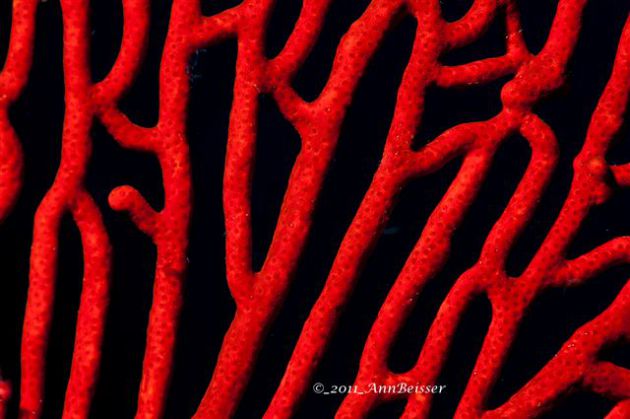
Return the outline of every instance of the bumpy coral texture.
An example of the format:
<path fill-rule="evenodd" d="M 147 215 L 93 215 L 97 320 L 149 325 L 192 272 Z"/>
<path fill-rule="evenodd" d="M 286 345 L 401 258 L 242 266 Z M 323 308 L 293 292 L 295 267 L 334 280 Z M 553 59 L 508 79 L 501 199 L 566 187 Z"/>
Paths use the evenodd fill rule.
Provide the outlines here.
<path fill-rule="evenodd" d="M 224 177 L 223 202 L 226 230 L 227 282 L 238 309 L 222 345 L 215 370 L 195 418 L 222 418 L 234 413 L 255 365 L 257 355 L 272 320 L 282 304 L 310 230 L 313 211 L 336 146 L 342 121 L 365 67 L 400 12 L 412 16 L 418 23 L 412 50 L 398 90 L 395 109 L 379 167 L 340 246 L 321 293 L 309 315 L 265 417 L 289 418 L 306 390 L 357 279 L 362 262 L 379 237 L 397 195 L 408 181 L 436 172 L 455 159 L 463 160 L 459 172 L 434 210 L 380 310 L 366 342 L 355 384 L 436 382 L 466 308 L 474 297 L 485 294 L 492 305 L 492 321 L 455 415 L 460 418 L 525 418 L 538 416 L 571 389 L 580 388 L 600 394 L 617 402 L 607 418 L 630 418 L 630 370 L 598 358 L 603 347 L 630 338 L 630 285 L 626 285 L 607 309 L 577 330 L 554 357 L 504 404 L 490 411 L 484 405 L 509 351 L 524 313 L 543 289 L 581 285 L 612 266 L 630 262 L 630 237 L 618 237 L 570 261 L 564 254 L 590 210 L 630 183 L 630 164 L 610 165 L 605 157 L 610 144 L 622 124 L 630 89 L 630 22 L 624 27 L 611 74 L 593 113 L 583 147 L 574 162 L 572 187 L 552 228 L 522 275 L 510 278 L 503 267 L 516 238 L 530 220 L 557 163 L 558 149 L 553 130 L 534 112 L 534 104 L 560 86 L 577 39 L 586 0 L 560 0 L 545 46 L 535 55 L 525 47 L 515 0 L 476 0 L 463 18 L 449 23 L 441 16 L 439 0 L 374 0 L 340 41 L 327 83 L 315 101 L 304 101 L 290 84 L 316 41 L 331 0 L 304 0 L 298 20 L 282 51 L 271 60 L 264 55 L 264 39 L 274 0 L 249 0 L 213 16 L 203 16 L 197 0 L 174 0 L 160 69 L 159 122 L 150 128 L 133 124 L 117 106 L 137 74 L 148 39 L 149 0 L 124 0 L 124 33 L 117 60 L 107 76 L 95 84 L 91 79 L 89 61 L 89 0 L 62 0 L 65 108 L 61 161 L 54 183 L 38 207 L 35 219 L 21 357 L 21 388 L 12 395 L 19 398 L 21 418 L 40 418 L 42 411 L 46 351 L 52 316 L 60 220 L 69 213 L 80 231 L 84 262 L 84 276 L 70 377 L 65 398 L 63 418 L 87 418 L 99 368 L 111 269 L 110 243 L 100 210 L 83 185 L 91 151 L 90 127 L 98 119 L 121 146 L 154 154 L 161 166 L 165 198 L 163 209 L 151 208 L 139 190 L 123 185 L 110 192 L 110 207 L 128 212 L 136 227 L 153 239 L 157 252 L 153 294 L 136 418 L 161 418 L 168 389 L 184 277 L 191 208 L 191 175 L 185 127 L 189 94 L 188 59 L 196 50 L 232 37 L 238 39 L 238 55 Z M 456 281 L 435 317 L 417 362 L 409 371 L 394 374 L 386 365 L 393 342 L 420 293 L 445 264 L 452 237 L 484 181 L 498 147 L 513 134 L 523 135 L 532 151 L 529 164 L 507 206 L 487 237 L 478 261 Z M 273 238 L 261 270 L 252 269 L 251 189 L 255 151 L 258 97 L 269 93 L 301 137 L 301 148 L 292 168 Z M 11 37 L 7 61 L 0 75 L 0 219 L 5 217 L 20 190 L 21 151 L 7 116 L 7 108 L 19 95 L 30 69 L 37 0 L 14 0 Z M 411 147 L 423 116 L 425 92 L 430 85 L 448 88 L 487 83 L 508 76 L 501 92 L 502 110 L 490 119 L 453 126 L 417 150 Z M 495 19 L 506 18 L 506 54 L 456 66 L 443 65 L 443 54 L 474 42 Z M 432 400 L 431 394 L 348 394 L 336 414 L 341 418 L 365 417 L 379 402 L 406 397 L 405 418 L 427 417 Z M 8 382 L 0 382 L 0 418 L 12 391 Z"/>

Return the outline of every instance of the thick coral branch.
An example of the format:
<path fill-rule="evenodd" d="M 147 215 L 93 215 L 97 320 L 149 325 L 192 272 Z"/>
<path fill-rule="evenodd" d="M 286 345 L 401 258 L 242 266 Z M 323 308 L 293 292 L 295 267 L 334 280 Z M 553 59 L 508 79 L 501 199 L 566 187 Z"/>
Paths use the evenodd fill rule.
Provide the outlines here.
<path fill-rule="evenodd" d="M 0 223 L 4 220 L 12 208 L 17 198 L 22 182 L 22 151 L 17 136 L 12 127 L 8 115 L 8 108 L 17 98 L 25 85 L 31 67 L 35 32 L 35 17 L 38 0 L 13 0 L 12 24 L 7 54 L 4 65 L 0 74 Z M 4 402 L 0 402 L 1 409 Z"/>
<path fill-rule="evenodd" d="M 90 411 L 90 402 L 94 392 L 100 367 L 100 355 L 106 320 L 106 313 L 109 301 L 110 249 L 107 233 L 98 208 L 89 194 L 81 190 L 77 195 L 76 200 L 71 205 L 70 210 L 81 236 L 83 250 L 84 270 L 81 299 L 78 313 L 75 340 L 75 349 L 73 354 L 71 371 L 66 393 L 63 417 L 68 418 L 88 418 Z"/>

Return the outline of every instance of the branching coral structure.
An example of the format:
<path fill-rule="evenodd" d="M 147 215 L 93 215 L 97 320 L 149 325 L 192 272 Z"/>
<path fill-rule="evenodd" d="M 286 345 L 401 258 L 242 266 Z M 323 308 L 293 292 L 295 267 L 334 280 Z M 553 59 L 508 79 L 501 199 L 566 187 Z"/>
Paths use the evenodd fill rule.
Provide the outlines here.
<path fill-rule="evenodd" d="M 268 418 L 291 417 L 307 391 L 369 253 L 381 235 L 399 193 L 410 181 L 438 172 L 452 161 L 461 160 L 459 171 L 427 221 L 379 311 L 364 346 L 355 385 L 437 382 L 466 309 L 474 298 L 485 295 L 492 306 L 492 320 L 455 415 L 459 418 L 536 418 L 576 387 L 608 397 L 616 403 L 607 418 L 630 418 L 630 370 L 600 358 L 601 351 L 613 343 L 630 340 L 630 285 L 626 285 L 606 310 L 576 330 L 554 357 L 503 405 L 490 410 L 485 404 L 504 364 L 524 316 L 534 300 L 547 288 L 580 286 L 611 267 L 630 263 L 630 238 L 621 235 L 576 258 L 567 258 L 567 250 L 592 208 L 601 205 L 622 188 L 630 187 L 630 164 L 609 164 L 606 154 L 624 122 L 630 91 L 630 18 L 622 31 L 611 72 L 592 116 L 582 148 L 574 161 L 572 183 L 559 215 L 525 270 L 515 278 L 508 275 L 504 266 L 518 236 L 530 222 L 557 165 L 559 150 L 554 129 L 537 114 L 534 106 L 562 86 L 580 31 L 586 0 L 559 0 L 546 42 L 535 54 L 525 44 L 517 0 L 475 0 L 464 16 L 454 21 L 444 20 L 439 0 L 373 0 L 342 38 L 324 88 L 316 99 L 307 102 L 291 84 L 316 42 L 332 0 L 303 0 L 299 16 L 282 50 L 273 59 L 265 56 L 264 43 L 275 0 L 248 0 L 215 15 L 203 16 L 198 0 L 173 0 L 159 72 L 159 121 L 149 128 L 132 122 L 118 104 L 137 76 L 149 38 L 150 0 L 123 0 L 124 28 L 119 53 L 109 73 L 101 81 L 92 81 L 89 56 L 90 30 L 89 0 L 61 0 L 63 19 L 63 57 L 65 104 L 61 161 L 54 181 L 35 213 L 27 299 L 22 336 L 20 389 L 11 389 L 8 381 L 0 382 L 0 417 L 4 417 L 9 397 L 19 398 L 21 419 L 42 417 L 47 350 L 52 320 L 61 218 L 70 214 L 81 235 L 84 273 L 71 368 L 62 417 L 88 418 L 99 372 L 111 277 L 111 244 L 101 211 L 84 184 L 92 150 L 91 127 L 98 120 L 121 146 L 153 154 L 159 162 L 164 190 L 164 207 L 154 209 L 137 189 L 124 184 L 110 192 L 109 203 L 112 209 L 127 212 L 137 228 L 151 238 L 158 251 L 136 418 L 163 418 L 171 373 L 184 282 L 193 193 L 186 125 L 190 91 L 188 63 L 195 51 L 231 38 L 237 40 L 238 52 L 223 182 L 227 282 L 237 310 L 222 345 L 211 380 L 194 418 L 233 417 L 254 369 L 260 348 L 285 299 L 312 226 L 313 213 L 338 144 L 339 132 L 362 74 L 386 34 L 404 14 L 418 22 L 412 48 L 398 91 L 393 115 L 378 168 L 342 240 L 322 291 L 306 320 L 279 385 L 264 415 Z M 532 152 L 528 165 L 507 205 L 485 239 L 478 261 L 458 278 L 441 305 L 413 368 L 399 374 L 386 364 L 393 344 L 424 288 L 442 270 L 450 253 L 452 237 L 485 181 L 498 148 L 513 135 L 523 136 Z M 256 152 L 259 97 L 269 95 L 300 137 L 300 149 L 290 174 L 272 240 L 261 268 L 255 271 L 252 261 L 252 183 Z M 11 36 L 6 63 L 0 75 L 0 221 L 9 212 L 21 186 L 21 150 L 6 111 L 27 81 L 33 48 L 37 0 L 14 0 Z M 423 119 L 427 88 L 453 89 L 503 80 L 500 112 L 489 119 L 455 125 L 419 147 L 414 144 Z M 406 398 L 403 418 L 427 418 L 434 394 L 375 393 L 346 395 L 336 415 L 340 418 L 366 417 L 379 403 Z M 442 63 L 444 54 L 476 42 L 496 19 L 505 19 L 505 54 L 453 66 Z"/>

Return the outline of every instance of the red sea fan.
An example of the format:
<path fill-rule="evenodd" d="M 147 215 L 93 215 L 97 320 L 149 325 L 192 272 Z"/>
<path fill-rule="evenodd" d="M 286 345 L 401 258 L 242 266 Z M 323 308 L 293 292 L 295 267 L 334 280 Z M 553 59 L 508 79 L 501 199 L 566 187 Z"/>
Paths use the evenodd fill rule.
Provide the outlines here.
<path fill-rule="evenodd" d="M 598 94 L 581 139 L 567 139 L 581 148 L 572 155 L 571 181 L 521 272 L 514 274 L 507 267 L 520 237 L 536 220 L 557 168 L 563 166 L 567 127 L 556 127 L 540 107 L 564 91 L 587 88 L 567 83 L 592 0 L 559 0 L 547 15 L 534 16 L 541 46 L 532 48 L 521 14 L 533 5 L 515 0 L 474 0 L 453 20 L 439 0 L 371 0 L 333 48 L 334 57 L 322 88 L 310 100 L 295 87 L 299 71 L 314 57 L 336 0 L 248 0 L 209 14 L 198 0 L 172 0 L 159 56 L 156 121 L 134 121 L 123 105 L 129 92 L 142 81 L 145 62 L 155 40 L 155 14 L 164 4 L 147 0 L 123 0 L 121 41 L 110 69 L 95 76 L 99 52 L 92 27 L 110 23 L 89 0 L 61 0 L 63 87 L 63 124 L 56 173 L 30 214 L 18 201 L 29 190 L 29 147 L 13 127 L 21 98 L 28 96 L 29 75 L 38 73 L 36 35 L 47 23 L 38 17 L 39 0 L 14 0 L 11 8 L 10 39 L 0 81 L 0 219 L 10 227 L 14 211 L 31 220 L 30 263 L 15 279 L 28 282 L 22 328 L 20 364 L 7 367 L 0 383 L 0 418 L 18 408 L 21 419 L 54 415 L 49 395 L 54 324 L 64 323 L 54 304 L 67 290 L 56 285 L 68 259 L 61 254 L 66 223 L 77 228 L 83 276 L 73 337 L 73 347 L 62 409 L 64 419 L 124 415 L 112 405 L 99 413 L 99 375 L 108 375 L 106 355 L 117 260 L 124 258 L 108 222 L 113 210 L 122 211 L 155 246 L 152 291 L 135 416 L 139 418 L 180 417 L 167 404 L 179 347 L 188 345 L 189 334 L 178 332 L 179 313 L 189 300 L 185 291 L 199 200 L 203 193 L 194 180 L 197 158 L 191 151 L 191 87 L 196 84 L 199 56 L 208 48 L 236 41 L 237 52 L 225 151 L 221 193 L 225 238 L 225 277 L 235 309 L 215 360 L 204 360 L 208 389 L 194 401 L 195 418 L 233 417 L 252 385 L 275 321 L 290 301 L 315 232 L 328 177 L 343 146 L 341 138 L 365 74 L 380 49 L 403 49 L 386 41 L 390 33 L 411 20 L 411 47 L 399 82 L 382 150 L 378 150 L 377 165 L 333 248 L 335 254 L 318 284 L 305 284 L 320 294 L 309 300 L 285 361 L 275 360 L 276 377 L 261 414 L 268 418 L 321 415 L 299 407 L 308 394 L 332 406 L 340 418 L 366 417 L 380 406 L 402 401 L 401 417 L 427 417 L 449 383 L 441 382 L 450 355 L 473 350 L 457 344 L 458 331 L 479 298 L 490 303 L 491 317 L 462 390 L 449 413 L 459 418 L 526 418 L 542 416 L 573 392 L 593 393 L 611 401 L 607 418 L 630 418 L 630 371 L 606 354 L 630 339 L 630 288 L 624 281 L 611 303 L 576 327 L 551 357 L 501 403 L 489 403 L 511 353 L 519 348 L 518 335 L 531 308 L 551 290 L 586 286 L 614 268 L 630 263 L 630 240 L 622 230 L 571 254 L 588 217 L 630 186 L 630 165 L 614 155 L 613 140 L 622 143 L 630 89 L 630 26 L 628 1 L 603 2 L 619 11 L 609 26 L 621 21 L 610 63 L 601 62 L 604 82 L 591 81 Z M 417 193 L 454 165 L 456 169 L 433 205 L 415 197 L 413 205 L 427 208 L 412 247 L 404 252 L 369 322 L 369 333 L 344 338 L 362 346 L 350 383 L 316 381 L 346 310 L 364 308 L 351 303 L 381 238 L 397 231 L 390 223 L 404 195 L 420 178 L 429 180 Z M 494 177 L 493 190 L 507 198 L 480 240 L 480 251 L 454 275 L 430 320 L 419 353 L 407 368 L 394 368 L 391 357 L 423 297 L 453 266 L 454 238 Z M 280 180 L 282 203 L 269 224 L 269 243 L 261 251 L 257 233 L 257 174 L 261 170 L 261 113 L 270 103 L 297 138 L 285 186 Z M 119 146 L 152 156 L 159 166 L 163 197 L 158 204 L 142 188 L 119 184 L 110 191 L 97 181 L 106 175 L 99 161 L 98 135 L 110 136 Z M 497 112 L 426 131 L 425 127 L 451 112 L 452 102 L 438 116 L 431 110 L 433 90 L 458 91 L 496 84 Z M 517 137 L 526 144 L 512 162 L 528 160 L 513 192 L 492 171 L 503 147 Z M 451 58 L 479 42 L 497 27 L 500 33 L 499 53 L 469 59 Z M 288 6 L 295 8 L 295 17 L 276 54 L 267 45 Z M 282 165 L 283 144 L 271 147 L 272 165 Z M 125 170 L 125 164 L 109 160 L 107 171 Z M 354 147 L 375 148 L 360 137 Z M 14 300 L 22 301 L 20 286 L 14 285 Z M 555 114 L 566 112 L 560 105 L 550 107 Z M 212 61 L 214 67 L 231 67 L 223 61 Z M 330 392 L 344 393 L 342 398 L 325 397 Z M 217 275 L 204 281 L 222 282 Z M 475 107 L 491 108 L 482 100 Z M 558 316 L 561 306 L 547 315 Z"/>

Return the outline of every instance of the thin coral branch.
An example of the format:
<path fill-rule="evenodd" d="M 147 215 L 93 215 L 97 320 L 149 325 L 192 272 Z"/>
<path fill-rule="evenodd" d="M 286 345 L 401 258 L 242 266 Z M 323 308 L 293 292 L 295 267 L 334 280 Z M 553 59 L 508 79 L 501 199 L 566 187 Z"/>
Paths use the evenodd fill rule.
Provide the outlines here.
<path fill-rule="evenodd" d="M 630 315 L 630 284 L 627 284 L 612 304 L 600 315 L 580 328 L 575 333 L 552 360 L 531 380 L 502 406 L 485 414 L 483 418 L 524 417 L 535 417 L 550 406 L 557 397 L 569 391 L 573 385 L 595 387 L 605 393 L 619 399 L 627 398 L 628 382 L 629 374 L 614 367 L 615 374 L 609 383 L 602 387 L 601 377 L 596 377 L 602 372 L 601 368 L 611 368 L 610 364 L 603 364 L 596 360 L 596 355 L 605 345 L 620 339 L 620 331 L 625 330 L 627 336 L 627 320 Z"/>
<path fill-rule="evenodd" d="M 573 286 L 582 284 L 583 282 L 593 278 L 613 266 L 617 265 L 630 263 L 630 238 L 626 237 L 619 237 L 601 245 L 587 253 L 574 259 L 564 262 L 553 274 L 547 281 L 549 286 Z"/>

